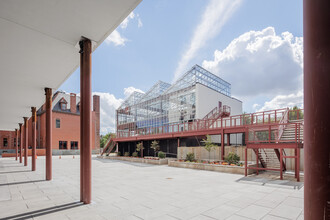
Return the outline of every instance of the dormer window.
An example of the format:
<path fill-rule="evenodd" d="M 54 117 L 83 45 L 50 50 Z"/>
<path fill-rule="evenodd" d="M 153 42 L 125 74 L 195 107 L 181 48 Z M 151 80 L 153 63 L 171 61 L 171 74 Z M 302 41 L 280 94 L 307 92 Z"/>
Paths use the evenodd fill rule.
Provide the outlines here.
<path fill-rule="evenodd" d="M 67 108 L 67 104 L 65 103 L 61 103 L 61 110 L 66 110 Z"/>
<path fill-rule="evenodd" d="M 63 98 L 61 99 L 59 105 L 60 103 L 60 109 L 62 110 L 66 110 L 67 108 L 67 103 L 65 99 Z"/>

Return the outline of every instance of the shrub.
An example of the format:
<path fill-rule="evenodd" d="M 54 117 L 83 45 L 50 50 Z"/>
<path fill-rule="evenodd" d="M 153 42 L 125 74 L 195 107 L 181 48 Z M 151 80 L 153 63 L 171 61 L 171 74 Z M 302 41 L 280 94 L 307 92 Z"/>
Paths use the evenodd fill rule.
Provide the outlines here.
<path fill-rule="evenodd" d="M 121 152 L 119 150 L 117 153 L 117 156 L 121 156 Z"/>
<path fill-rule="evenodd" d="M 134 157 L 138 157 L 138 152 L 133 152 L 132 155 Z"/>
<path fill-rule="evenodd" d="M 231 152 L 230 151 L 227 157 L 225 157 L 225 161 L 230 164 L 236 164 L 240 161 L 240 157 L 235 153 Z"/>
<path fill-rule="evenodd" d="M 194 153 L 188 153 L 186 156 L 186 160 L 189 161 L 194 161 L 195 160 L 195 156 Z"/>
<path fill-rule="evenodd" d="M 125 157 L 129 157 L 130 155 L 130 153 L 129 152 L 125 152 L 124 155 Z"/>
<path fill-rule="evenodd" d="M 166 156 L 164 152 L 160 151 L 158 153 L 158 157 L 162 159 L 166 157 L 164 156 Z"/>

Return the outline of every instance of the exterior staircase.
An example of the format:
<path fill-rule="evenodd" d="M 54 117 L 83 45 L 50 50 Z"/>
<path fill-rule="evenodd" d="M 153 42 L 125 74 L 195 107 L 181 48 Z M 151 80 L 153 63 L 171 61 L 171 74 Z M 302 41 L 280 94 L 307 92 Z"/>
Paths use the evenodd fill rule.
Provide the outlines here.
<path fill-rule="evenodd" d="M 277 149 L 266 149 L 263 148 L 259 149 L 255 149 L 255 151 L 258 155 L 259 160 L 262 166 L 262 167 L 267 168 L 280 169 L 279 153 Z M 283 164 L 284 166 L 283 165 L 284 170 L 286 169 L 285 166 L 285 164 Z"/>
<path fill-rule="evenodd" d="M 302 119 L 288 120 L 288 114 L 289 110 L 287 110 L 280 122 L 279 137 L 276 138 L 279 140 L 284 141 L 289 143 L 292 142 L 296 142 L 296 138 L 297 139 L 303 140 L 303 124 L 304 120 Z M 273 149 L 262 148 L 258 149 L 254 149 L 255 153 L 258 154 L 258 158 L 263 168 L 269 168 L 280 169 L 280 153 L 278 149 Z M 283 170 L 286 170 L 286 167 L 284 159 L 283 162 Z M 296 134 L 296 128 L 297 130 L 297 137 Z M 282 152 L 285 154 L 285 151 Z"/>
<path fill-rule="evenodd" d="M 114 141 L 113 140 L 111 136 L 112 135 L 110 135 L 105 145 L 104 149 L 101 154 L 102 157 L 104 153 L 110 153 L 116 145 L 116 142 Z"/>
<path fill-rule="evenodd" d="M 200 126 L 198 127 L 208 129 L 206 128 L 211 128 L 214 124 L 219 118 L 229 117 L 230 116 L 231 110 L 229 106 L 225 105 L 222 108 L 218 109 L 218 107 L 216 107 L 209 112 L 202 120 L 202 122 Z"/>
<path fill-rule="evenodd" d="M 302 141 L 303 139 L 303 119 L 300 119 L 296 120 L 289 120 L 289 123 L 293 123 L 292 125 L 288 125 L 285 127 L 283 132 L 280 138 L 280 140 L 284 140 L 290 142 L 290 140 L 295 141 L 296 137 L 296 128 L 295 123 L 299 123 L 300 125 L 301 126 L 297 127 L 298 131 L 297 130 L 298 139 L 299 137 Z M 300 129 L 300 133 L 299 131 Z"/>

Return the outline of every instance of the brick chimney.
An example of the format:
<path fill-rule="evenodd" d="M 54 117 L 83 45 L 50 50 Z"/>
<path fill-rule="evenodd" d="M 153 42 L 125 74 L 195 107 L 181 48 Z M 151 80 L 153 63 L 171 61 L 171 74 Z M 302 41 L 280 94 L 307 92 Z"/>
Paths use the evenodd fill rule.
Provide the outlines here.
<path fill-rule="evenodd" d="M 76 94 L 74 93 L 70 93 L 70 109 L 71 113 L 75 113 L 77 112 L 76 105 Z"/>

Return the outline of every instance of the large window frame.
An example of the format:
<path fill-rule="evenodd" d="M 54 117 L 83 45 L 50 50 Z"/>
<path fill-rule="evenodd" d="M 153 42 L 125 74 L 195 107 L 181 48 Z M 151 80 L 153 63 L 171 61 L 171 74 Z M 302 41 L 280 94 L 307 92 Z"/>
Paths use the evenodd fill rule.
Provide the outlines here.
<path fill-rule="evenodd" d="M 59 149 L 62 150 L 67 150 L 67 141 L 59 141 Z"/>

